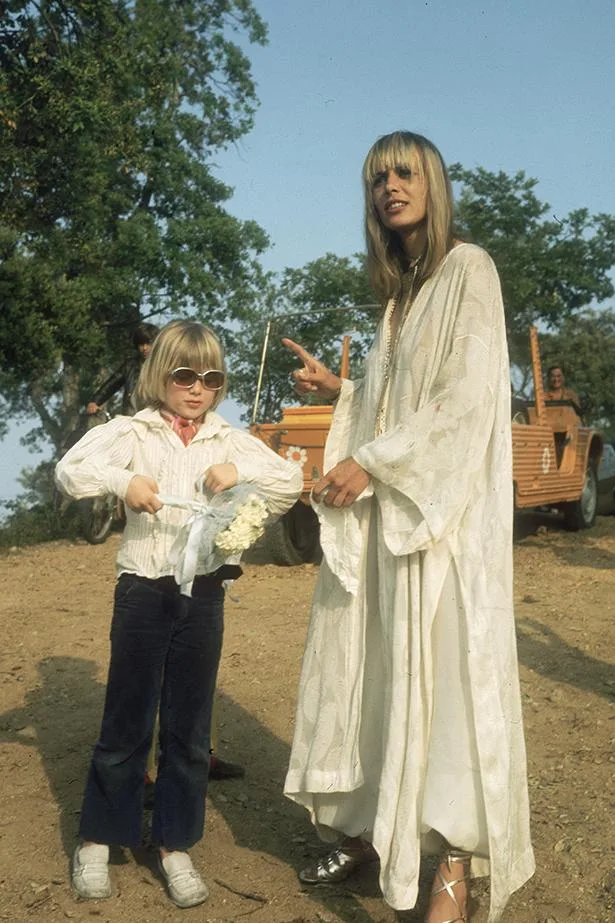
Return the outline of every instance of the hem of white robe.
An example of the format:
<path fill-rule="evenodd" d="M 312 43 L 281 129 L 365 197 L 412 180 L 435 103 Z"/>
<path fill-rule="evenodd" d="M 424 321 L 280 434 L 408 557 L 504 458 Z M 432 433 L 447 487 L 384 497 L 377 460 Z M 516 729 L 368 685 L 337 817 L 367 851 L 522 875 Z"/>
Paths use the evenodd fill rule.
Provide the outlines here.
<path fill-rule="evenodd" d="M 292 771 L 287 772 L 284 788 L 284 795 L 288 798 L 307 807 L 314 794 L 328 795 L 338 792 L 344 793 L 353 791 L 360 787 L 364 784 L 363 774 L 355 772 L 339 772 L 334 773 L 315 770 L 303 771 L 298 772 Z"/>
<path fill-rule="evenodd" d="M 326 779 L 329 783 L 324 786 L 306 788 L 305 783 L 308 776 L 304 773 L 289 773 L 284 789 L 284 796 L 308 810 L 312 823 L 321 839 L 326 842 L 334 842 L 345 831 L 334 831 L 318 822 L 317 811 L 313 803 L 313 794 L 342 791 L 331 783 L 331 773 L 309 773 L 309 779 Z M 512 894 L 524 885 L 535 873 L 535 862 L 533 850 L 530 845 L 517 859 L 511 867 L 511 871 L 506 883 L 505 893 L 500 897 L 492 891 L 487 923 L 498 923 Z M 384 888 L 380 879 L 380 885 L 385 902 L 396 911 L 408 910 L 415 907 L 418 895 L 418 882 L 416 878 L 409 887 L 402 889 Z M 490 873 L 490 859 L 474 855 L 471 864 L 471 878 L 489 877 Z M 432 849 L 423 850 L 423 843 L 429 832 L 420 837 L 421 851 L 427 854 L 433 854 Z M 355 783 L 345 790 L 350 791 L 359 786 Z M 298 779 L 303 779 L 304 786 L 299 784 Z M 378 844 L 372 841 L 377 853 Z"/>
<path fill-rule="evenodd" d="M 500 896 L 492 890 L 488 917 L 486 923 L 498 923 L 505 909 L 512 894 L 518 890 L 531 879 L 535 871 L 535 861 L 533 849 L 530 845 L 516 860 L 511 866 L 510 873 L 506 881 L 506 891 Z"/>
<path fill-rule="evenodd" d="M 510 876 L 506 884 L 506 891 L 501 897 L 491 891 L 488 917 L 486 923 L 498 923 L 503 914 L 512 894 L 521 888 L 533 875 L 535 871 L 535 864 L 533 851 L 531 847 L 521 854 L 512 866 Z M 380 879 L 380 885 L 385 902 L 396 911 L 403 911 L 413 909 L 416 905 L 418 897 L 418 882 L 416 878 L 411 885 L 404 889 L 384 889 Z M 490 863 L 488 859 L 473 857 L 471 868 L 471 878 L 489 877 Z M 377 852 L 377 844 L 373 844 Z"/>

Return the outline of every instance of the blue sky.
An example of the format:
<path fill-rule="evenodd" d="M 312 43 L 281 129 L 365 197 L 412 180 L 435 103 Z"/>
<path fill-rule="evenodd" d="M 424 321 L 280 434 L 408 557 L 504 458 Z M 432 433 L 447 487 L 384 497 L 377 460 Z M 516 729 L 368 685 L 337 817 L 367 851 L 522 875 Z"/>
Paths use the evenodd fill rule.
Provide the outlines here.
<path fill-rule="evenodd" d="M 238 215 L 254 217 L 269 233 L 274 246 L 264 261 L 272 269 L 301 265 L 329 250 L 343 256 L 362 248 L 360 168 L 366 151 L 377 136 L 400 127 L 423 133 L 437 144 L 447 161 L 511 172 L 521 169 L 540 180 L 537 194 L 560 214 L 585 205 L 592 211 L 615 212 L 615 185 L 612 181 L 615 147 L 614 59 L 615 5 L 611 0 L 520 0 L 439 0 L 430 3 L 413 0 L 313 0 L 304 4 L 267 0 L 257 5 L 270 28 L 270 45 L 250 52 L 261 101 L 254 131 L 218 161 L 223 177 L 236 189 L 231 208 Z"/>
<path fill-rule="evenodd" d="M 360 172 L 364 156 L 375 137 L 400 127 L 420 132 L 436 143 L 447 162 L 509 173 L 521 170 L 538 179 L 537 195 L 560 216 L 580 207 L 615 215 L 615 3 L 611 0 L 385 0 L 253 0 L 270 29 L 267 47 L 244 46 L 251 59 L 261 104 L 253 131 L 231 149 L 215 156 L 218 175 L 235 190 L 228 210 L 241 217 L 255 219 L 269 234 L 273 246 L 262 261 L 269 270 L 302 265 L 328 252 L 346 256 L 363 248 Z M 21 467 L 36 461 L 19 444 L 19 428 L 14 427 L 0 448 L 0 499 L 16 494 L 15 478 Z M 236 408 L 227 404 L 229 420 L 238 422 Z"/>

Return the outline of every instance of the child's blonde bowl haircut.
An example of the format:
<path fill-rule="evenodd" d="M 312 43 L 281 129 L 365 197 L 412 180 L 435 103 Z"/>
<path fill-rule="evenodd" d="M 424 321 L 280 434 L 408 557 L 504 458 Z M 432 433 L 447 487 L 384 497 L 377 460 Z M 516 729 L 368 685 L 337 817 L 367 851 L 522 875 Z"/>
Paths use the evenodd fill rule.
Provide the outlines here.
<path fill-rule="evenodd" d="M 136 402 L 140 409 L 148 406 L 159 408 L 164 404 L 169 376 L 173 370 L 182 367 L 193 368 L 197 373 L 215 369 L 226 372 L 223 348 L 218 338 L 210 328 L 198 322 L 187 320 L 175 320 L 166 325 L 157 336 L 141 371 L 136 391 Z M 226 396 L 226 377 L 224 387 L 215 393 L 212 409 L 216 408 Z"/>

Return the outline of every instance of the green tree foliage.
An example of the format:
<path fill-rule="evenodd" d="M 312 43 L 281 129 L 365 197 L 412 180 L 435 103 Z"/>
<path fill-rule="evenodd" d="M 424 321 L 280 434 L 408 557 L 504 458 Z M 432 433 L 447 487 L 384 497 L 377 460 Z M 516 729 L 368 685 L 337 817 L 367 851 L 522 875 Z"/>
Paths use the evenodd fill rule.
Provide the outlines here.
<path fill-rule="evenodd" d="M 486 249 L 494 260 L 501 278 L 507 321 L 511 360 L 522 368 L 528 364 L 528 326 L 535 323 L 542 329 L 557 330 L 565 321 L 593 303 L 601 303 L 615 292 L 609 272 L 615 263 L 615 217 L 607 214 L 590 215 L 587 209 L 578 209 L 563 217 L 549 216 L 550 206 L 540 201 L 535 194 L 537 180 L 528 177 L 521 171 L 513 175 L 490 172 L 480 167 L 470 171 L 455 163 L 450 170 L 452 179 L 461 186 L 457 202 L 457 221 L 461 237 L 473 241 Z"/>
<path fill-rule="evenodd" d="M 253 42 L 265 43 L 266 28 L 249 0 L 6 0 L 0 13 L 0 362 L 4 400 L 0 414 L 38 413 L 42 434 L 58 448 L 77 421 L 78 411 L 92 392 L 93 376 L 102 366 L 119 365 L 139 318 L 201 312 L 214 326 L 226 320 L 227 304 L 243 305 L 243 295 L 258 274 L 256 259 L 267 243 L 264 233 L 252 222 L 232 218 L 223 208 L 232 191 L 214 176 L 212 156 L 250 129 L 257 102 L 249 61 L 233 39 L 240 30 Z"/>
<path fill-rule="evenodd" d="M 294 355 L 281 344 L 281 337 L 289 337 L 314 354 L 333 369 L 339 369 L 343 334 L 352 334 L 351 349 L 351 366 L 358 374 L 360 361 L 375 327 L 378 311 L 370 291 L 362 257 L 341 258 L 330 253 L 300 268 L 286 268 L 278 281 L 272 274 L 267 278 L 259 303 L 254 305 L 241 328 L 234 338 L 230 357 L 233 371 L 232 385 L 233 397 L 247 406 L 246 419 L 250 418 L 256 392 L 259 366 L 267 330 L 267 322 L 271 320 L 267 353 L 258 411 L 258 422 L 264 422 L 279 419 L 282 406 L 301 402 L 293 392 L 291 374 L 300 364 Z"/>
<path fill-rule="evenodd" d="M 610 309 L 601 311 L 587 310 L 574 317 L 565 319 L 556 333 L 549 334 L 541 338 L 544 370 L 553 365 L 561 365 L 564 371 L 567 385 L 578 393 L 581 400 L 585 422 L 603 429 L 609 439 L 615 438 L 615 312 Z"/>

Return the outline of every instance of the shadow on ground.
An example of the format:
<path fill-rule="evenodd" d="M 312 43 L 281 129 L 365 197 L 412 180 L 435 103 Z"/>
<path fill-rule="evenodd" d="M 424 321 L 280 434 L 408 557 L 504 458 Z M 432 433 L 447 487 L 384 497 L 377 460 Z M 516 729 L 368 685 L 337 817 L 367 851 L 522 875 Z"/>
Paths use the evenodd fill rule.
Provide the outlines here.
<path fill-rule="evenodd" d="M 0 718 L 0 742 L 15 742 L 38 749 L 51 792 L 58 806 L 62 843 L 67 855 L 71 854 L 76 843 L 79 814 L 86 774 L 98 730 L 104 697 L 104 685 L 97 680 L 98 664 L 81 658 L 62 656 L 52 656 L 39 661 L 40 684 L 27 692 L 23 706 L 4 713 Z"/>
<path fill-rule="evenodd" d="M 579 649 L 570 645 L 549 628 L 534 619 L 525 618 L 517 620 L 517 635 L 519 659 L 522 664 L 543 676 L 560 683 L 566 683 L 611 700 L 615 698 L 615 669 L 612 664 L 598 660 Z"/>
<path fill-rule="evenodd" d="M 594 569 L 606 570 L 615 568 L 615 554 L 598 545 L 600 537 L 610 534 L 611 517 L 597 517 L 595 526 L 590 529 L 573 532 L 567 530 L 562 517 L 558 514 L 538 511 L 516 513 L 514 523 L 514 542 L 529 547 L 544 548 L 547 541 L 550 550 L 566 564 L 580 565 Z"/>
<path fill-rule="evenodd" d="M 76 845 L 82 794 L 92 749 L 95 742 L 104 700 L 104 685 L 97 680 L 98 664 L 81 658 L 53 656 L 39 662 L 40 684 L 27 693 L 23 706 L 0 715 L 0 741 L 17 743 L 38 749 L 52 796 L 57 805 L 62 845 L 68 858 Z M 247 774 L 244 782 L 214 782 L 209 787 L 209 799 L 225 820 L 237 845 L 263 855 L 265 861 L 288 866 L 297 870 L 325 850 L 314 833 L 306 812 L 283 797 L 282 790 L 289 754 L 289 746 L 273 734 L 257 719 L 223 692 L 218 692 L 219 719 L 225 742 L 224 756 L 240 761 L 246 766 Z M 380 909 L 369 913 L 359 901 L 363 898 L 381 899 L 377 865 L 372 864 L 343 884 L 306 889 L 305 901 L 350 923 L 417 923 L 422 919 L 434 865 L 427 860 L 422 873 L 420 902 L 415 910 L 395 913 L 382 902 Z M 158 875 L 152 850 L 134 850 L 135 861 Z M 111 861 L 114 865 L 127 861 L 121 849 L 112 849 Z M 296 919 L 301 921 L 301 911 L 298 906 Z"/>

